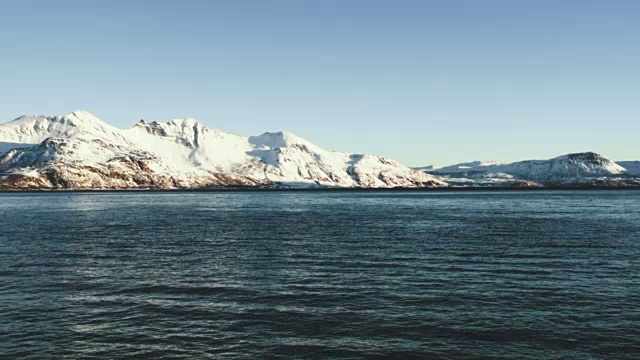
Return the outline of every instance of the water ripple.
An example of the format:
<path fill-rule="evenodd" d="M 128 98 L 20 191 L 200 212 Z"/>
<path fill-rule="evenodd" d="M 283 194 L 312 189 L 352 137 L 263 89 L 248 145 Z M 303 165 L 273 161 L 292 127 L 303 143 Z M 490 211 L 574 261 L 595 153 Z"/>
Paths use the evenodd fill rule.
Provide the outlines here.
<path fill-rule="evenodd" d="M 566 192 L 383 193 L 371 192 L 343 193 L 142 193 L 0 194 L 0 357 L 17 358 L 310 358 L 490 358 L 498 359 L 579 358 L 640 358 L 640 275 L 638 237 L 640 233 L 640 191 Z"/>

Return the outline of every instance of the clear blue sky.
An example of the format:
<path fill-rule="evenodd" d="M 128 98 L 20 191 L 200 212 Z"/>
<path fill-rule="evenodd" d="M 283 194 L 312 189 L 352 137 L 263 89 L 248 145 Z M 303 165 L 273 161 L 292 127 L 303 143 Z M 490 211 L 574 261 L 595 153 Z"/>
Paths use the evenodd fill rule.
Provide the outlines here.
<path fill-rule="evenodd" d="M 569 152 L 593 150 L 618 160 L 640 159 L 640 1 L 504 0 L 378 1 L 328 0 L 126 1 L 1 1 L 0 19 L 0 121 L 5 122 L 23 114 L 61 114 L 85 108 L 113 125 L 127 128 L 142 117 L 151 121 L 193 116 L 211 127 L 247 135 L 287 129 L 328 149 L 383 154 L 410 165 L 445 164 L 478 159 L 507 161 L 534 158 L 547 158 Z"/>

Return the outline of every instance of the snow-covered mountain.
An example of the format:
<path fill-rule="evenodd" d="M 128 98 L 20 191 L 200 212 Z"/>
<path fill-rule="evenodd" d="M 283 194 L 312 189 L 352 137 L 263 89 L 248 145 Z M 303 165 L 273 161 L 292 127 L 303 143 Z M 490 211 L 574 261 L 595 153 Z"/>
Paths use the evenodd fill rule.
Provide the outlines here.
<path fill-rule="evenodd" d="M 38 144 L 50 137 L 59 138 L 69 138 L 82 133 L 93 134 L 91 135 L 107 138 L 116 138 L 120 140 L 124 139 L 120 134 L 118 129 L 105 123 L 90 113 L 86 111 L 79 110 L 66 115 L 49 117 L 45 116 L 22 116 L 14 120 L 4 124 L 0 124 L 0 142 L 5 142 L 23 144 Z"/>
<path fill-rule="evenodd" d="M 395 187 L 435 187 L 448 185 L 432 175 L 411 169 L 392 160 L 370 154 L 362 155 L 328 151 L 288 132 L 266 133 L 258 136 L 246 137 L 208 128 L 194 119 L 178 119 L 164 123 L 141 121 L 131 128 L 123 130 L 110 126 L 86 111 L 76 111 L 64 116 L 24 116 L 0 126 L 0 189 L 53 188 L 73 189 L 136 188 L 186 188 L 223 186 L 366 187 L 376 188 Z"/>
<path fill-rule="evenodd" d="M 616 163 L 621 166 L 626 170 L 625 173 L 631 176 L 640 176 L 640 161 L 617 161 Z"/>
<path fill-rule="evenodd" d="M 599 154 L 591 152 L 564 155 L 548 160 L 529 160 L 510 163 L 504 163 L 480 161 L 468 162 L 439 168 L 428 171 L 430 174 L 442 176 L 445 180 L 453 184 L 465 184 L 502 185 L 511 183 L 546 184 L 560 185 L 569 184 L 591 184 L 602 183 L 608 185 L 614 185 L 618 183 L 629 183 L 629 178 L 640 173 L 639 169 L 631 166 L 633 162 L 626 164 L 629 169 Z M 635 185 L 635 179 L 630 182 Z"/>
<path fill-rule="evenodd" d="M 460 174 L 477 171 L 482 171 L 482 172 L 490 170 L 494 166 L 504 165 L 504 164 L 492 161 L 472 161 L 443 167 L 439 168 L 432 168 L 424 171 L 436 172 L 442 174 Z"/>

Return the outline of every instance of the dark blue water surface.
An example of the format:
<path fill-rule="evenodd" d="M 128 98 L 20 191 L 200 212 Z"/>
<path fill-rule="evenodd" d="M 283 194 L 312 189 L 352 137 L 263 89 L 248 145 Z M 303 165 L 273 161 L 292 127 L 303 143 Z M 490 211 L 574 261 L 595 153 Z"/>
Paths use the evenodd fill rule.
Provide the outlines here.
<path fill-rule="evenodd" d="M 640 358 L 640 191 L 447 192 L 410 192 L 78 193 L 0 194 L 0 356 L 32 358 L 294 358 Z"/>

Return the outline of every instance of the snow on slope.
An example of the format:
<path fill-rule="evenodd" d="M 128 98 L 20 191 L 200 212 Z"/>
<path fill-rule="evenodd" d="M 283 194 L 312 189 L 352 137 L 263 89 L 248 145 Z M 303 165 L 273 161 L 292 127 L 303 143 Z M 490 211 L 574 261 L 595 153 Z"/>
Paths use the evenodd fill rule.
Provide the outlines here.
<path fill-rule="evenodd" d="M 153 122 L 147 123 L 143 119 L 132 128 L 121 131 L 127 139 L 141 149 L 151 152 L 159 156 L 170 169 L 168 171 L 188 172 L 209 170 L 223 172 L 231 172 L 240 164 L 245 164 L 253 159 L 246 153 L 253 149 L 247 142 L 245 138 L 237 135 L 209 129 L 194 119 L 188 118 L 172 120 L 166 123 Z"/>
<path fill-rule="evenodd" d="M 173 168 L 182 171 L 191 171 L 195 168 L 250 178 L 260 183 L 283 183 L 304 186 L 373 187 L 421 186 L 442 186 L 447 185 L 434 178 L 389 160 L 371 155 L 357 155 L 327 151 L 289 132 L 265 133 L 259 136 L 245 137 L 207 128 L 193 119 L 178 119 L 165 123 L 140 121 L 136 126 L 123 132 L 130 141 L 145 150 L 156 154 Z"/>
<path fill-rule="evenodd" d="M 120 130 L 110 126 L 85 111 L 77 111 L 67 115 L 51 117 L 22 117 L 0 126 L 0 143 L 5 154 L 0 153 L 0 188 L 130 188 L 153 187 L 157 188 L 200 187 L 223 185 L 273 186 L 279 184 L 293 186 L 381 187 L 447 186 L 429 174 L 410 169 L 396 162 L 373 155 L 357 155 L 327 151 L 288 132 L 268 133 L 253 137 L 245 137 L 208 128 L 192 118 L 178 119 L 165 123 L 141 121 L 130 129 Z"/>
<path fill-rule="evenodd" d="M 447 174 L 466 173 L 478 171 L 490 171 L 490 169 L 494 169 L 495 166 L 500 166 L 506 164 L 493 161 L 473 161 L 469 162 L 457 164 L 429 170 L 429 171 L 436 172 L 440 174 Z"/>
<path fill-rule="evenodd" d="M 591 152 L 564 155 L 548 160 L 540 160 L 522 161 L 502 166 L 502 172 L 510 174 L 528 180 L 555 180 L 569 178 L 594 177 L 605 176 L 614 176 L 623 174 L 625 170 L 617 164 L 604 156 Z"/>
<path fill-rule="evenodd" d="M 87 111 L 79 110 L 66 115 L 49 117 L 43 116 L 22 116 L 10 122 L 0 125 L 0 142 L 7 143 L 30 145 L 38 144 L 50 137 L 67 138 L 83 133 L 87 133 L 96 136 L 123 141 L 118 129 L 105 123 Z"/>
<path fill-rule="evenodd" d="M 605 177 L 616 177 L 625 174 L 625 169 L 620 165 L 601 155 L 591 152 L 564 155 L 548 160 L 531 160 L 509 163 L 481 162 L 477 161 L 449 166 L 429 171 L 429 173 L 452 177 L 463 177 L 475 179 L 504 179 L 508 176 L 521 180 L 540 182 L 564 183 L 580 181 L 578 179 Z"/>
<path fill-rule="evenodd" d="M 481 173 L 502 173 L 511 175 L 526 179 L 536 180 L 560 178 L 574 177 L 607 176 L 624 174 L 624 168 L 614 162 L 603 156 L 592 152 L 563 155 L 549 160 L 529 160 L 511 163 L 482 162 L 478 161 L 453 165 L 433 170 L 432 173 L 445 174 L 466 174 L 478 172 Z"/>
<path fill-rule="evenodd" d="M 626 172 L 626 174 L 633 176 L 640 176 L 640 161 L 618 161 L 616 163 L 624 168 Z"/>

